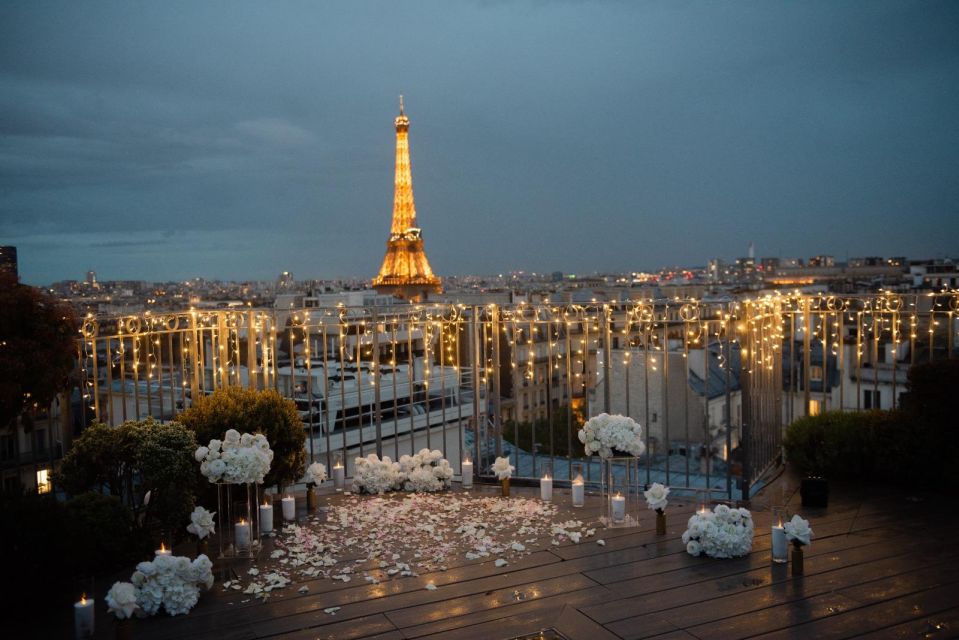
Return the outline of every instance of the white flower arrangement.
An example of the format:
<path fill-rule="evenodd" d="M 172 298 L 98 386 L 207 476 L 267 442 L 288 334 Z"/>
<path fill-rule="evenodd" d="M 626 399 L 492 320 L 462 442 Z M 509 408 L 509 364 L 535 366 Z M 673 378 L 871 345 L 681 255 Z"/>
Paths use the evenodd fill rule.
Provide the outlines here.
<path fill-rule="evenodd" d="M 513 471 L 515 471 L 515 467 L 509 463 L 509 457 L 497 457 L 494 463 L 491 467 L 492 471 L 500 481 L 511 478 Z"/>
<path fill-rule="evenodd" d="M 212 563 L 206 555 L 202 554 L 192 561 L 184 556 L 173 556 L 157 555 L 153 561 L 139 563 L 131 577 L 131 583 L 116 583 L 111 590 L 112 594 L 116 588 L 117 607 L 124 606 L 124 612 L 129 608 L 129 590 L 122 585 L 131 584 L 135 593 L 135 605 L 144 615 L 155 615 L 162 606 L 170 616 L 188 613 L 198 601 L 201 588 L 209 589 L 213 584 Z M 112 612 L 115 606 L 110 604 Z"/>
<path fill-rule="evenodd" d="M 109 612 L 113 614 L 117 619 L 126 619 L 131 617 L 139 608 L 137 602 L 137 589 L 131 582 L 116 582 L 107 593 L 105 597 Z"/>
<path fill-rule="evenodd" d="M 613 456 L 615 451 L 623 455 L 641 456 L 645 451 L 646 447 L 642 440 L 642 427 L 630 417 L 619 415 L 611 415 L 602 413 L 589 419 L 578 432 L 579 441 L 584 445 L 585 453 L 590 456 L 595 452 L 603 459 Z"/>
<path fill-rule="evenodd" d="M 404 490 L 414 492 L 434 492 L 449 488 L 452 482 L 453 470 L 441 451 L 424 448 L 414 455 L 402 455 L 399 461 L 400 472 L 403 476 L 402 483 Z"/>
<path fill-rule="evenodd" d="M 307 469 L 305 478 L 305 482 L 309 485 L 318 485 L 323 483 L 327 478 L 327 473 L 325 465 L 318 462 L 313 462 Z"/>
<path fill-rule="evenodd" d="M 226 432 L 224 440 L 212 439 L 208 445 L 199 447 L 195 453 L 195 458 L 200 464 L 201 473 L 212 483 L 222 482 L 231 484 L 254 483 L 262 484 L 265 476 L 268 472 L 274 455 L 265 436 L 259 433 L 253 434 L 245 433 L 241 435 L 238 431 L 231 429 Z"/>
<path fill-rule="evenodd" d="M 697 556 L 703 553 L 710 557 L 719 558 L 743 557 L 751 551 L 754 529 L 751 513 L 745 508 L 731 508 L 725 505 L 717 505 L 714 510 L 699 512 L 690 517 L 682 539 L 687 546 L 687 551 L 690 555 Z"/>
<path fill-rule="evenodd" d="M 811 544 L 811 539 L 813 532 L 809 525 L 808 521 L 802 518 L 798 514 L 794 514 L 791 520 L 783 525 L 784 532 L 788 540 L 792 542 L 795 546 L 802 546 Z"/>
<path fill-rule="evenodd" d="M 187 525 L 187 531 L 195 535 L 201 540 L 215 532 L 215 522 L 213 518 L 216 512 L 210 512 L 201 506 L 197 506 L 190 515 L 191 523 Z"/>
<path fill-rule="evenodd" d="M 399 463 L 393 462 L 389 456 L 385 456 L 381 459 L 375 454 L 370 454 L 365 458 L 356 458 L 352 489 L 356 493 L 382 494 L 386 492 L 399 489 L 403 479 Z"/>
<path fill-rule="evenodd" d="M 664 512 L 668 504 L 667 497 L 670 491 L 669 488 L 659 483 L 653 483 L 648 490 L 644 491 L 644 495 L 649 509 L 653 509 L 660 512 Z"/>

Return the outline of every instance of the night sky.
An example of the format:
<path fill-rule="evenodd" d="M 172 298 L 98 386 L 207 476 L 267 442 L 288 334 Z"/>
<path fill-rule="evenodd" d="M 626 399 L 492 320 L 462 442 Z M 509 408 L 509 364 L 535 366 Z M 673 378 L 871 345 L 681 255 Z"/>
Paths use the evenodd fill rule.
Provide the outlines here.
<path fill-rule="evenodd" d="M 34 284 L 81 278 L 92 268 L 101 279 L 270 279 L 287 269 L 298 278 L 373 277 L 382 259 L 390 224 L 397 94 L 406 95 L 417 211 L 431 265 L 438 275 L 506 272 L 512 270 L 582 272 L 644 270 L 744 255 L 753 241 L 757 256 L 959 256 L 959 2 L 537 2 L 438 2 L 3 2 L 0 6 L 0 244 L 18 245 L 22 280 Z"/>

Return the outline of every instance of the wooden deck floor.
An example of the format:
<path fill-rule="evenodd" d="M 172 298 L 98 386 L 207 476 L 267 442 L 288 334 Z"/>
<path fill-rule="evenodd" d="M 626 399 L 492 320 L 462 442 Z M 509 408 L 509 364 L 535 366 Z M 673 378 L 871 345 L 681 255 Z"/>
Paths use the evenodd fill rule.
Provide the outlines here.
<path fill-rule="evenodd" d="M 944 498 L 834 485 L 828 509 L 801 510 L 796 481 L 781 478 L 751 503 L 757 529 L 752 552 L 747 558 L 722 560 L 690 557 L 679 539 L 694 505 L 675 500 L 670 507 L 668 536 L 656 537 L 651 516 L 647 515 L 638 529 L 602 531 L 605 547 L 589 541 L 541 550 L 499 569 L 491 561 L 466 563 L 434 574 L 388 580 L 377 585 L 316 581 L 309 594 L 299 594 L 295 584 L 267 602 L 241 603 L 218 587 L 203 596 L 191 615 L 172 618 L 163 615 L 137 622 L 136 637 L 229 640 L 261 638 L 303 639 L 390 638 L 513 638 L 523 636 L 551 638 L 654 638 L 661 640 L 764 637 L 775 638 L 959 638 L 959 550 L 955 544 L 959 512 Z M 792 578 L 786 566 L 769 563 L 769 505 L 782 503 L 784 494 L 792 511 L 799 511 L 810 520 L 816 536 L 806 553 L 805 576 Z M 112 637 L 112 621 L 98 612 L 98 637 Z M 433 592 L 423 587 L 430 580 L 440 587 Z M 328 607 L 341 607 L 334 616 L 323 612 Z"/>

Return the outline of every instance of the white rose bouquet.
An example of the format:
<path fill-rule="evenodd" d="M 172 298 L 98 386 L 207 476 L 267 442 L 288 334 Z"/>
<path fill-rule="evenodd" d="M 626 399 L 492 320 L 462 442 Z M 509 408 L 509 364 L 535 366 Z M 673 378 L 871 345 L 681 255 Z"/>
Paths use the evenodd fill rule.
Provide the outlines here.
<path fill-rule="evenodd" d="M 146 615 L 155 615 L 162 606 L 170 616 L 188 613 L 198 601 L 201 588 L 209 589 L 213 584 L 212 563 L 207 556 L 202 554 L 192 561 L 184 556 L 167 556 L 157 555 L 152 562 L 140 562 L 131 577 L 131 582 L 136 594 L 136 606 Z M 125 587 L 123 597 L 127 596 Z"/>
<path fill-rule="evenodd" d="M 327 478 L 327 473 L 325 465 L 318 462 L 314 462 L 307 468 L 305 480 L 308 485 L 318 485 L 323 483 Z"/>
<path fill-rule="evenodd" d="M 808 521 L 802 518 L 798 514 L 794 514 L 791 520 L 783 525 L 784 532 L 788 540 L 792 542 L 795 547 L 803 546 L 811 544 L 811 539 L 813 532 L 809 525 Z"/>
<path fill-rule="evenodd" d="M 621 455 L 641 456 L 645 451 L 645 446 L 642 440 L 642 427 L 630 417 L 619 415 L 611 415 L 602 413 L 588 420 L 578 432 L 578 438 L 583 445 L 587 455 L 597 454 L 604 459 L 613 456 L 615 452 Z"/>
<path fill-rule="evenodd" d="M 241 435 L 238 431 L 231 429 L 226 432 L 223 442 L 217 439 L 211 440 L 208 445 L 199 447 L 195 453 L 195 458 L 200 464 L 201 473 L 212 483 L 222 482 L 234 484 L 249 483 L 262 484 L 265 476 L 268 472 L 274 455 L 265 436 L 259 433 L 253 434 L 245 433 Z"/>
<path fill-rule="evenodd" d="M 213 517 L 216 512 L 210 512 L 201 506 L 197 506 L 191 514 L 191 523 L 187 525 L 187 531 L 195 535 L 201 540 L 215 532 L 215 523 Z"/>
<path fill-rule="evenodd" d="M 717 505 L 714 510 L 699 512 L 690 517 L 682 539 L 687 546 L 687 551 L 690 555 L 697 556 L 703 553 L 710 557 L 721 558 L 739 557 L 748 554 L 751 549 L 754 529 L 751 513 L 745 508 L 731 508 L 725 505 Z"/>
<path fill-rule="evenodd" d="M 354 475 L 352 487 L 353 491 L 359 493 L 380 494 L 390 491 L 399 489 L 404 479 L 398 463 L 392 461 L 390 457 L 386 456 L 381 459 L 375 454 L 370 454 L 365 458 L 356 458 Z"/>
<path fill-rule="evenodd" d="M 492 472 L 494 473 L 499 480 L 503 480 L 511 478 L 513 471 L 515 471 L 515 467 L 509 463 L 509 457 L 497 457 L 494 463 L 491 467 Z"/>
<path fill-rule="evenodd" d="M 670 491 L 669 488 L 659 483 L 653 483 L 644 493 L 648 508 L 663 513 L 668 505 L 667 497 Z"/>
<path fill-rule="evenodd" d="M 137 589 L 132 583 L 126 582 L 116 582 L 107 593 L 105 597 L 109 612 L 113 614 L 117 619 L 121 620 L 130 618 L 139 608 L 137 604 Z"/>
<path fill-rule="evenodd" d="M 418 492 L 434 492 L 449 488 L 452 481 L 453 471 L 448 461 L 444 458 L 441 451 L 424 448 L 414 455 L 402 455 L 399 461 L 399 469 L 403 477 L 402 481 L 403 489 L 407 491 Z"/>

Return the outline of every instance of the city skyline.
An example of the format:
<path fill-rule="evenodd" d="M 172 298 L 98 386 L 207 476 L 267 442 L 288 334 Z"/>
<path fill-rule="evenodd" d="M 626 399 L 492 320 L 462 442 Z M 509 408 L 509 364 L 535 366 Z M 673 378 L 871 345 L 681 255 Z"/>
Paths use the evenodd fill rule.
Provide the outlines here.
<path fill-rule="evenodd" d="M 102 279 L 182 280 L 198 276 L 228 280 L 268 280 L 288 269 L 299 279 L 375 276 L 390 227 L 396 95 L 404 93 L 412 123 L 411 152 L 419 219 L 438 276 L 522 271 L 625 272 L 744 256 L 753 241 L 757 257 L 896 255 L 935 258 L 959 254 L 959 188 L 952 174 L 959 163 L 958 10 L 952 3 L 653 4 L 516 2 L 413 5 L 230 4 L 95 5 L 8 3 L 0 7 L 0 244 L 18 246 L 22 281 L 40 285 L 97 271 Z"/>

